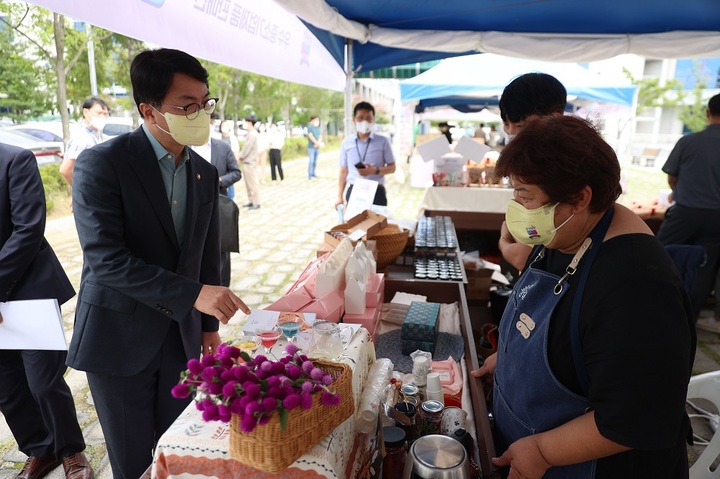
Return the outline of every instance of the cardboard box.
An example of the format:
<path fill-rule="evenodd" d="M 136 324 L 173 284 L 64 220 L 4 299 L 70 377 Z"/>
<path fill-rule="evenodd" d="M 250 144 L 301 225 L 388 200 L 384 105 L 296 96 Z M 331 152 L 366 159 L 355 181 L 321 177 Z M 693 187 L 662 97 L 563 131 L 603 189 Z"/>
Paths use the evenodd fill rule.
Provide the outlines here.
<path fill-rule="evenodd" d="M 489 291 L 492 284 L 492 269 L 482 269 L 478 270 L 465 270 L 468 282 L 466 286 L 466 295 L 468 300 L 489 300 Z"/>
<path fill-rule="evenodd" d="M 381 307 L 369 307 L 361 314 L 345 314 L 344 313 L 342 323 L 358 324 L 367 329 L 369 333 L 373 338 L 374 342 L 376 340 L 379 331 Z"/>
<path fill-rule="evenodd" d="M 335 248 L 336 247 L 325 242 L 322 242 L 318 248 L 316 253 L 316 257 L 319 258 L 328 253 L 334 252 Z"/>
<path fill-rule="evenodd" d="M 409 340 L 435 343 L 437 336 L 439 323 L 438 319 L 440 306 L 439 303 L 412 301 L 408 309 L 408 312 L 402 324 L 401 337 L 402 340 Z"/>
<path fill-rule="evenodd" d="M 371 238 L 381 230 L 387 226 L 387 218 L 369 210 L 365 210 L 360 214 L 346 221 L 347 222 L 332 229 L 340 227 L 342 229 L 346 229 L 349 235 L 358 230 L 362 230 L 366 232 L 365 239 Z"/>

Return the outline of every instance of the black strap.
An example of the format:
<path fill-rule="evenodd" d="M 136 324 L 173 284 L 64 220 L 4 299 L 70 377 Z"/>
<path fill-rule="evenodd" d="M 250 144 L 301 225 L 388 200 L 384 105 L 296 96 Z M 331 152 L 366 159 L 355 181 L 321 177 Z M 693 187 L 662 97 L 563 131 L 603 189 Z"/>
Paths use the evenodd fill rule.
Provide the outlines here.
<path fill-rule="evenodd" d="M 370 143 L 372 138 L 368 137 L 367 145 L 364 153 L 362 156 L 360 154 L 360 152 L 357 137 L 355 139 L 356 148 L 358 152 L 358 156 L 362 158 L 361 159 L 360 162 L 365 164 L 365 159 L 369 149 Z"/>
<path fill-rule="evenodd" d="M 592 265 L 602 244 L 603 239 L 612 220 L 614 209 L 611 207 L 603 216 L 598 224 L 591 233 L 592 244 L 585 258 L 585 263 L 578 283 L 571 310 L 570 336 L 572 353 L 577 376 L 583 395 L 587 397 L 589 390 L 589 381 L 582 357 L 582 346 L 579 328 L 580 305 L 581 305 L 585 287 L 589 274 Z"/>

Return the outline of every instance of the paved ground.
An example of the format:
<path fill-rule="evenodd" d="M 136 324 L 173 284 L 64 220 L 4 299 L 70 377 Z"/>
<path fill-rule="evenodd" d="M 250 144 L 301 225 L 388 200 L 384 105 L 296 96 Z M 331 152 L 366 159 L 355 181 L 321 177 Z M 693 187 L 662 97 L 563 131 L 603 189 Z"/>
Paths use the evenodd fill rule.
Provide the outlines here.
<path fill-rule="evenodd" d="M 336 153 L 321 154 L 317 171 L 321 178 L 309 181 L 306 174 L 306 159 L 285 163 L 286 180 L 281 184 L 271 184 L 267 173 L 265 183 L 261 185 L 261 209 L 253 211 L 240 208 L 240 237 L 241 253 L 232 255 L 232 289 L 252 308 L 262 308 L 281 296 L 294 282 L 302 270 L 315 255 L 315 251 L 322 240 L 323 232 L 338 222 L 334 204 L 337 193 Z M 88 446 L 86 453 L 100 479 L 112 479 L 103 437 L 92 402 L 84 372 L 69 370 L 67 380 L 74 394 L 78 415 Z M 82 258 L 72 217 L 51 220 L 47 225 L 46 236 L 56 251 L 64 267 L 77 289 L 82 265 Z M 388 185 L 388 195 L 391 206 L 391 216 L 402 219 L 413 219 L 417 213 L 423 191 L 390 181 Z M 0 479 L 14 478 L 26 459 L 17 449 L 14 440 L 0 414 Z M 695 368 L 696 373 L 720 369 L 720 336 L 699 331 L 699 345 Z M 240 332 L 244 317 L 239 315 L 226 326 L 221 326 L 221 336 L 226 340 Z M 72 321 L 75 305 L 73 299 L 64 306 L 63 314 L 68 340 L 72 333 Z M 236 188 L 236 202 L 241 205 L 247 202 L 243 181 Z M 53 479 L 64 478 L 61 467 L 46 477 Z M 399 165 L 405 168 L 404 160 Z"/>

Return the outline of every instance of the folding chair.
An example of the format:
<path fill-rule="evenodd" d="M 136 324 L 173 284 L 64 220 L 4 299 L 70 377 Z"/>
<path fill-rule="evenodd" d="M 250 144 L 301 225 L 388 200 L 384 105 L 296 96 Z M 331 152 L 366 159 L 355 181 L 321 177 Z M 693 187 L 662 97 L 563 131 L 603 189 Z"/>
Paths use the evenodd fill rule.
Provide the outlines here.
<path fill-rule="evenodd" d="M 643 162 L 645 167 L 653 167 L 656 159 L 660 152 L 660 148 L 645 147 L 642 152 L 640 156 L 633 156 L 632 160 L 632 164 L 639 165 Z"/>
<path fill-rule="evenodd" d="M 720 460 L 720 434 L 716 432 L 720 416 L 716 413 L 710 412 L 693 403 L 690 399 L 703 399 L 711 402 L 720 411 L 720 370 L 691 377 L 688 388 L 687 401 L 688 405 L 698 413 L 690 414 L 691 418 L 696 417 L 707 419 L 713 434 L 711 438 L 707 440 L 695 435 L 695 442 L 699 445 L 706 444 L 706 448 L 690 468 L 689 473 L 690 479 L 720 479 L 720 468 L 718 464 Z"/>

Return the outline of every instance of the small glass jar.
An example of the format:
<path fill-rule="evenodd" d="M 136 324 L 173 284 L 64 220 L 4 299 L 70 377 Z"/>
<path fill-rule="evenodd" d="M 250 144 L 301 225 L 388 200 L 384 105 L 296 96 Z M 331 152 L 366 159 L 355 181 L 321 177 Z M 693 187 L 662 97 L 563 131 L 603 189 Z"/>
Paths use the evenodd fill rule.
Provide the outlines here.
<path fill-rule="evenodd" d="M 417 426 L 417 437 L 419 437 L 434 434 L 440 434 L 442 421 L 442 414 L 444 407 L 441 402 L 434 400 L 427 400 L 422 403 L 420 409 L 419 418 L 416 422 Z"/>
<path fill-rule="evenodd" d="M 396 478 L 401 478 L 404 470 L 406 459 L 406 436 L 405 432 L 401 427 L 383 427 L 384 444 L 385 448 L 385 456 L 383 460 L 382 473 L 382 477 L 387 479 Z"/>
<path fill-rule="evenodd" d="M 312 328 L 312 333 L 308 356 L 316 358 L 323 358 L 333 360 L 337 359 L 343 353 L 343 346 L 339 326 L 335 323 L 328 321 L 316 321 Z"/>
<path fill-rule="evenodd" d="M 410 419 L 410 424 L 403 424 L 396 420 L 396 426 L 402 428 L 406 435 L 406 438 L 409 443 L 413 442 L 417 437 L 415 431 L 415 417 L 417 409 L 415 405 L 408 403 L 402 402 L 398 402 L 394 407 L 396 411 L 400 412 L 406 416 Z"/>

